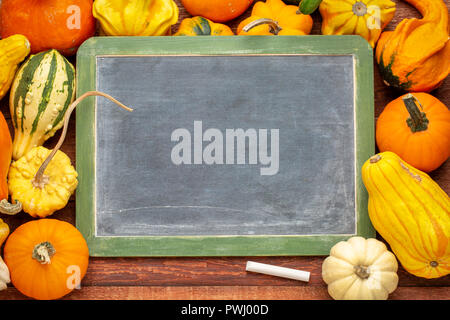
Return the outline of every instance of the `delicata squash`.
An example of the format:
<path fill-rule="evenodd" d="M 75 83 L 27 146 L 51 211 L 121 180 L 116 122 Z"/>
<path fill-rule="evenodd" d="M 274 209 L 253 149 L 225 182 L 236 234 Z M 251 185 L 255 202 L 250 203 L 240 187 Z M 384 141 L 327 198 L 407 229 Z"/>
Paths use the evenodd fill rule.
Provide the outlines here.
<path fill-rule="evenodd" d="M 384 152 L 376 155 L 367 160 L 362 168 L 362 178 L 369 195 L 368 211 L 370 219 L 374 227 L 389 244 L 392 250 L 406 271 L 416 276 L 426 278 L 435 278 L 442 277 L 450 273 L 450 198 L 427 174 L 414 168 L 393 152 Z"/>

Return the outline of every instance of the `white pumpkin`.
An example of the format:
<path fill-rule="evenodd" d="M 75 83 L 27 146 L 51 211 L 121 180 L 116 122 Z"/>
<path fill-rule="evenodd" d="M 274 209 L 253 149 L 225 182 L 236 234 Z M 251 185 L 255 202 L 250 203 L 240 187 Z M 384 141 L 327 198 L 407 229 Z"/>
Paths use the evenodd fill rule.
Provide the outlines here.
<path fill-rule="evenodd" d="M 6 265 L 1 257 L 0 258 L 0 291 L 5 289 L 7 288 L 7 284 L 10 283 L 10 275 L 8 267 Z"/>
<path fill-rule="evenodd" d="M 346 241 L 342 241 L 333 246 L 330 251 L 330 256 L 325 259 L 322 266 L 322 275 L 323 279 L 328 286 L 328 291 L 331 297 L 336 300 L 386 300 L 389 294 L 393 292 L 398 286 L 398 274 L 397 276 L 398 264 L 396 258 L 387 248 L 385 244 L 373 238 L 367 239 L 360 237 L 352 237 Z"/>

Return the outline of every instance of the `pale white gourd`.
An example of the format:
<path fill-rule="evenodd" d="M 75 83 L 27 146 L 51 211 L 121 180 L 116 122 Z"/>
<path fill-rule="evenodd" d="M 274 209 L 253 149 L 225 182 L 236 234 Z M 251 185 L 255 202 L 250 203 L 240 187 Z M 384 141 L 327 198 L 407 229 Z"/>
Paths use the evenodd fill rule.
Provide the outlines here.
<path fill-rule="evenodd" d="M 385 244 L 373 238 L 365 239 L 362 237 L 353 237 L 346 241 L 342 241 L 333 246 L 330 252 L 330 256 L 325 259 L 322 266 L 322 275 L 323 279 L 328 285 L 328 291 L 331 297 L 336 300 L 386 300 L 390 294 L 397 288 L 398 284 L 398 274 L 397 276 L 398 264 L 396 258 L 387 248 Z"/>
<path fill-rule="evenodd" d="M 7 284 L 10 283 L 10 275 L 9 270 L 2 258 L 0 256 L 0 291 L 4 290 L 7 288 Z"/>

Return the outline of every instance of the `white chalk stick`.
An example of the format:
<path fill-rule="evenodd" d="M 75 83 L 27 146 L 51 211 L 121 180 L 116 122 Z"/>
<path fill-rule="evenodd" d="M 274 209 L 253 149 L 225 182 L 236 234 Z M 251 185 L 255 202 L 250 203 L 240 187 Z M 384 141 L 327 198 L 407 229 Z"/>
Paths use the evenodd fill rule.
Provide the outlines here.
<path fill-rule="evenodd" d="M 308 282 L 310 277 L 310 272 L 303 271 L 299 270 L 276 266 L 260 263 L 248 261 L 246 267 L 246 271 L 249 271 L 259 273 L 276 276 L 286 278 Z"/>

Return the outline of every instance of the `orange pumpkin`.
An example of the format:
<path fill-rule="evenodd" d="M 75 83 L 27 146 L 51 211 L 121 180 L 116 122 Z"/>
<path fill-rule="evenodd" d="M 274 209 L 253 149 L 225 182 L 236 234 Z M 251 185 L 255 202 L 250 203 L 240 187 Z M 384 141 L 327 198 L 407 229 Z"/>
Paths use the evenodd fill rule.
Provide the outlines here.
<path fill-rule="evenodd" d="M 231 20 L 239 16 L 244 13 L 247 9 L 253 2 L 253 0 L 207 0 L 209 1 L 201 0 L 181 0 L 183 5 L 189 13 L 193 16 L 201 16 L 209 19 L 215 22 L 226 22 Z"/>
<path fill-rule="evenodd" d="M 10 271 L 12 284 L 22 293 L 26 296 L 41 300 L 58 299 L 69 293 L 79 285 L 87 271 L 89 256 L 88 246 L 80 232 L 70 223 L 53 219 L 42 219 L 28 222 L 18 227 L 7 239 L 4 249 L 4 259 Z"/>
<path fill-rule="evenodd" d="M 1 37 L 5 38 L 14 34 L 21 34 L 26 36 L 31 44 L 31 52 L 35 53 L 51 49 L 55 49 L 66 55 L 71 55 L 75 54 L 77 49 L 85 40 L 93 35 L 95 31 L 95 20 L 92 13 L 92 0 L 41 0 L 37 1 L 21 0 L 3 0 L 0 9 L 0 21 Z"/>
<path fill-rule="evenodd" d="M 0 111 L 0 151 L 1 149 L 0 156 L 0 200 L 8 199 L 8 194 L 7 175 L 11 161 L 12 157 L 12 141 L 9 129 L 5 119 L 2 113 Z"/>
<path fill-rule="evenodd" d="M 387 105 L 377 120 L 376 131 L 376 138 L 377 144 L 381 152 L 387 151 L 391 151 L 395 153 L 406 162 L 412 166 L 422 171 L 429 172 L 437 168 L 450 157 L 450 111 L 444 104 L 432 95 L 425 93 L 416 93 L 412 94 L 407 94 L 394 100 Z"/>

